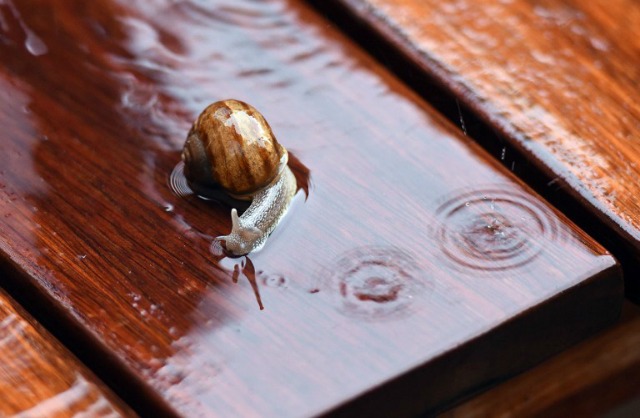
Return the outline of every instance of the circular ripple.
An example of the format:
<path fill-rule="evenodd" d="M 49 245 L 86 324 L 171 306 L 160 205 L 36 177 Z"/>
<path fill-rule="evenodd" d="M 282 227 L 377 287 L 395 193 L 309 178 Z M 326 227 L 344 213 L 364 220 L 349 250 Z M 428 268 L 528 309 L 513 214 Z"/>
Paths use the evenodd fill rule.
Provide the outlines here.
<path fill-rule="evenodd" d="M 542 250 L 544 242 L 557 239 L 558 227 L 554 215 L 544 206 L 517 190 L 508 190 L 486 189 L 466 192 L 457 195 L 440 206 L 437 211 L 439 222 L 436 239 L 443 254 L 457 266 L 469 269 L 491 271 L 511 269 L 522 266 L 532 261 Z"/>
<path fill-rule="evenodd" d="M 280 274 L 271 273 L 267 273 L 262 270 L 258 271 L 258 275 L 263 285 L 273 288 L 288 288 L 288 279 Z"/>
<path fill-rule="evenodd" d="M 174 168 L 169 178 L 169 185 L 172 191 L 178 196 L 183 197 L 188 196 L 194 194 L 194 193 L 188 184 L 186 178 L 184 174 L 184 162 L 180 161 Z"/>
<path fill-rule="evenodd" d="M 412 302 L 415 295 L 423 290 L 424 286 L 418 279 L 422 273 L 411 256 L 393 247 L 362 247 L 347 253 L 339 260 L 329 276 L 329 286 L 333 292 L 339 310 L 348 315 L 366 319 L 381 319 L 395 317 L 406 312 Z"/>

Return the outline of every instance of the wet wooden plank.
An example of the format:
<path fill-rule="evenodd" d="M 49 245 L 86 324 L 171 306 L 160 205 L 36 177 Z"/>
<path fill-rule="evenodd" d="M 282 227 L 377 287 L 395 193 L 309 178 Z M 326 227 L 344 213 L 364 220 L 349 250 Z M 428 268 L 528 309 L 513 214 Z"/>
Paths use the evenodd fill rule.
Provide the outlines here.
<path fill-rule="evenodd" d="M 74 417 L 82 415 L 96 417 L 130 417 L 137 416 L 108 389 L 87 369 L 4 292 L 0 289 L 0 415 L 4 417 Z"/>
<path fill-rule="evenodd" d="M 627 302 L 624 308 L 621 321 L 611 328 L 568 350 L 535 368 L 477 397 L 442 414 L 441 417 L 530 416 L 561 417 L 570 415 L 587 417 L 604 416 L 637 416 L 638 408 L 637 401 L 640 397 L 640 354 L 637 349 L 640 339 L 640 308 Z M 627 415 L 613 415 L 626 411 Z"/>
<path fill-rule="evenodd" d="M 0 48 L 1 201 L 0 246 L 17 291 L 36 296 L 103 356 L 108 368 L 156 396 L 165 412 L 191 416 L 307 416 L 333 411 L 408 415 L 432 408 L 524 369 L 615 320 L 623 297 L 617 262 L 602 248 L 533 193 L 301 1 L 218 1 L 205 7 L 198 2 L 62 1 L 3 3 Z M 211 249 L 212 237 L 229 231 L 229 207 L 172 192 L 170 178 L 192 120 L 209 101 L 230 97 L 247 101 L 263 112 L 282 144 L 289 148 L 301 188 L 287 217 L 261 252 L 239 259 L 226 258 Z"/>
<path fill-rule="evenodd" d="M 587 2 L 575 0 L 456 1 L 452 2 L 412 0 L 339 0 L 335 2 L 345 6 L 398 49 L 424 72 L 442 84 L 502 136 L 547 176 L 544 194 L 563 202 L 571 200 L 565 207 L 573 214 L 584 209 L 592 219 L 582 219 L 599 239 L 610 242 L 628 270 L 627 291 L 636 299 L 640 298 L 640 283 L 637 279 L 640 266 L 640 211 L 638 178 L 640 174 L 640 147 L 636 139 L 640 126 L 640 103 L 637 99 L 640 85 L 640 4 L 632 0 L 600 0 Z"/>

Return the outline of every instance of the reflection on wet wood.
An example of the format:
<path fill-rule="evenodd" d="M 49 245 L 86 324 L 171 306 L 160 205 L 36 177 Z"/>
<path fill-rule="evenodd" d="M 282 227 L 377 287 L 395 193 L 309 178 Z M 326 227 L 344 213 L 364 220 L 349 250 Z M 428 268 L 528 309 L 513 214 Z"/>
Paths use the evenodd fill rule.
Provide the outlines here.
<path fill-rule="evenodd" d="M 603 239 L 611 242 L 629 268 L 627 291 L 636 298 L 640 298 L 640 213 L 639 187 L 640 165 L 640 142 L 636 141 L 640 128 L 639 74 L 640 40 L 640 4 L 633 0 L 456 1 L 418 0 L 337 0 L 347 6 L 427 73 L 443 84 L 546 174 L 548 183 L 544 192 L 561 202 L 569 198 L 607 227 L 594 229 Z"/>
<path fill-rule="evenodd" d="M 637 348 L 640 344 L 640 309 L 636 306 L 628 304 L 624 307 L 622 320 L 613 327 L 566 351 L 534 369 L 515 378 L 443 414 L 442 417 L 463 417 L 510 416 L 517 417 L 534 416 L 555 417 L 578 416 L 600 416 L 618 411 L 621 405 L 632 404 L 634 398 L 640 398 L 640 352 Z"/>
<path fill-rule="evenodd" d="M 0 416 L 31 417 L 74 417 L 82 415 L 96 417 L 135 416 L 135 415 L 64 348 L 26 314 L 16 303 L 0 290 Z"/>
<path fill-rule="evenodd" d="M 1 3 L 0 140 L 0 248 L 16 288 L 39 298 L 61 325 L 72 329 L 104 356 L 105 368 L 160 400 L 165 411 L 190 416 L 311 416 L 329 411 L 410 414 L 433 408 L 514 374 L 615 320 L 622 300 L 619 270 L 611 255 L 546 204 L 405 87 L 304 4 L 295 0 L 253 1 L 221 0 L 205 7 L 197 1 L 26 1 Z M 265 115 L 279 140 L 291 153 L 292 168 L 301 186 L 290 211 L 261 252 L 239 259 L 226 258 L 210 241 L 229 230 L 229 206 L 172 192 L 169 181 L 191 122 L 209 102 L 231 97 L 249 102 Z"/>

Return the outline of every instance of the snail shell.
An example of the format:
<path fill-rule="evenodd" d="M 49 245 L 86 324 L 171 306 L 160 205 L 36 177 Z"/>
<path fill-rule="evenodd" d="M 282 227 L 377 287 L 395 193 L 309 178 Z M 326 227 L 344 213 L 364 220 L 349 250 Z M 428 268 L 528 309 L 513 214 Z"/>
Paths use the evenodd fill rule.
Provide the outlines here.
<path fill-rule="evenodd" d="M 243 102 L 235 100 L 224 100 L 210 105 L 202 112 L 194 123 L 188 135 L 182 155 L 185 166 L 185 176 L 196 191 L 203 191 L 207 195 L 207 189 L 221 189 L 236 197 L 248 197 L 271 183 L 287 163 L 287 151 L 277 141 L 264 117 L 253 107 Z"/>
<path fill-rule="evenodd" d="M 182 158 L 185 164 L 184 173 L 190 187 L 197 193 L 205 197 L 214 197 L 222 191 L 237 199 L 252 200 L 250 207 L 239 218 L 235 207 L 231 212 L 232 230 L 229 235 L 217 237 L 219 241 L 224 241 L 227 251 L 234 255 L 243 255 L 261 248 L 286 212 L 296 191 L 296 180 L 287 165 L 288 154 L 285 148 L 279 144 L 266 120 L 255 108 L 243 102 L 235 100 L 224 100 L 210 105 L 200 114 L 190 130 L 182 152 Z"/>

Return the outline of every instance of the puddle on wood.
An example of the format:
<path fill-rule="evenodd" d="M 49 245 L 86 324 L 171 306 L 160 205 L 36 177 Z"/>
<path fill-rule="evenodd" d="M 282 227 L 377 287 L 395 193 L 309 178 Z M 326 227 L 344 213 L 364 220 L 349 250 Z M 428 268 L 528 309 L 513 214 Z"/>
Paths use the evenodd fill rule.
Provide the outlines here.
<path fill-rule="evenodd" d="M 256 277 L 256 270 L 249 256 L 235 257 L 226 257 L 226 252 L 219 240 L 205 234 L 201 233 L 202 238 L 209 238 L 210 244 L 209 251 L 220 267 L 230 272 L 232 281 L 237 284 L 239 277 L 245 277 L 252 287 L 260 311 L 265 308 L 260 294 L 258 281 L 267 286 L 277 288 L 286 287 L 287 280 L 284 276 L 271 274 L 260 270 L 258 274 L 260 281 Z M 184 173 L 184 162 L 179 161 L 169 175 L 167 181 L 169 187 L 174 194 L 181 198 L 197 198 L 207 201 L 213 200 L 214 205 L 224 207 L 226 211 L 230 207 L 235 207 L 241 215 L 248 206 L 248 202 L 238 201 L 227 196 L 223 193 L 213 199 L 196 195 L 189 185 Z M 297 183 L 297 193 L 301 191 L 305 194 L 305 200 L 309 197 L 310 179 L 310 170 L 296 157 L 290 154 L 290 167 L 294 173 Z M 172 212 L 175 206 L 171 204 L 165 204 L 165 211 Z M 176 215 L 183 223 L 184 219 L 180 215 Z M 294 198 L 291 205 L 298 200 Z M 168 205 L 172 208 L 167 210 Z"/>

